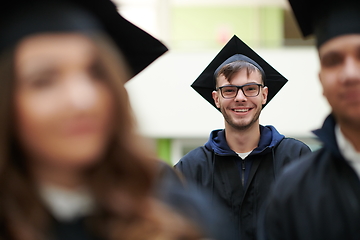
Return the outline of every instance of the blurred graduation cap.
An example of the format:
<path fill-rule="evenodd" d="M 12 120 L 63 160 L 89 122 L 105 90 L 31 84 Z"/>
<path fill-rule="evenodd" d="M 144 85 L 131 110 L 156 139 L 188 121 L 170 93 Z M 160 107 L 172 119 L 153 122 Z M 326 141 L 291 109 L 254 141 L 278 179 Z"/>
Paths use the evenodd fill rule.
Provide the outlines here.
<path fill-rule="evenodd" d="M 87 32 L 92 31 L 99 31 L 106 34 L 115 44 L 123 54 L 130 68 L 132 78 L 168 50 L 164 44 L 149 34 L 125 19 L 119 14 L 115 5 L 111 0 L 17 0 L 15 1 L 1 0 L 2 6 L 0 10 L 0 51 L 14 44 L 22 38 L 31 34 L 46 32 L 73 31 Z"/>
<path fill-rule="evenodd" d="M 317 48 L 328 40 L 341 35 L 348 34 L 360 33 L 360 0 L 289 0 L 290 4 L 302 33 L 304 37 L 314 34 L 317 41 Z"/>
<path fill-rule="evenodd" d="M 214 101 L 212 97 L 212 93 L 216 87 L 216 83 L 214 75 L 215 71 L 217 72 L 219 67 L 231 62 L 238 60 L 240 58 L 243 60 L 251 63 L 262 70 L 264 82 L 268 89 L 268 95 L 266 104 L 263 105 L 264 108 L 270 101 L 286 83 L 288 80 L 284 77 L 264 60 L 255 52 L 235 35 L 230 39 L 230 40 L 216 56 L 212 61 L 192 84 L 191 87 L 196 91 L 211 104 L 216 108 L 217 108 Z"/>

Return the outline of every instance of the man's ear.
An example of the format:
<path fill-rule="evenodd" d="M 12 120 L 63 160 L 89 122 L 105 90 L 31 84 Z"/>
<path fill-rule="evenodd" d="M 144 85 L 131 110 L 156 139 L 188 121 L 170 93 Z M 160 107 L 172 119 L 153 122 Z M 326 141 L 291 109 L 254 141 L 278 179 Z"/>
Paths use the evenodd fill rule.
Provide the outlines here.
<path fill-rule="evenodd" d="M 218 91 L 215 91 L 215 89 L 212 93 L 212 98 L 213 98 L 217 108 L 220 108 L 219 97 Z"/>
<path fill-rule="evenodd" d="M 266 105 L 268 93 L 268 87 L 264 86 L 266 87 L 263 87 L 262 91 L 261 95 L 262 93 L 263 99 L 262 104 L 264 105 L 265 103 Z"/>
<path fill-rule="evenodd" d="M 318 74 L 318 78 L 320 82 L 321 85 L 323 86 L 321 74 L 321 69 Z M 323 96 L 325 96 L 324 93 L 324 89 L 322 86 L 322 92 Z"/>

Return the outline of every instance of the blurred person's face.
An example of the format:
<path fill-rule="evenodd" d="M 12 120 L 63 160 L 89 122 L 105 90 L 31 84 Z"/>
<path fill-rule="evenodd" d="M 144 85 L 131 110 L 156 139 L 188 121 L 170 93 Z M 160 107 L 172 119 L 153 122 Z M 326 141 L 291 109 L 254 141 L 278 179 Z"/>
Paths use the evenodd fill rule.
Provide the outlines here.
<path fill-rule="evenodd" d="M 97 161 L 104 153 L 109 140 L 113 124 L 114 99 L 105 78 L 97 57 L 96 46 L 86 37 L 79 34 L 44 34 L 31 36 L 21 41 L 15 52 L 15 66 L 16 80 L 14 97 L 17 132 L 21 144 L 32 163 L 43 168 L 53 168 L 73 170 L 81 170 Z"/>
<path fill-rule="evenodd" d="M 333 113 L 338 120 L 340 124 L 353 124 L 360 125 L 360 34 L 355 34 L 353 35 L 346 35 L 337 37 L 330 40 L 321 45 L 319 49 L 319 54 L 321 67 L 319 76 L 323 89 L 323 94 L 327 99 L 332 108 Z"/>
<path fill-rule="evenodd" d="M 212 95 L 217 107 L 220 108 L 225 120 L 225 125 L 233 128 L 239 130 L 244 130 L 250 128 L 254 124 L 258 124 L 260 114 L 262 109 L 262 105 L 266 103 L 268 90 L 267 87 L 260 87 L 259 94 L 253 97 L 246 97 L 243 92 L 239 89 L 238 93 L 234 98 L 228 99 L 223 98 L 219 90 L 212 93 Z M 235 74 L 229 82 L 224 75 L 220 75 L 217 80 L 217 86 L 220 87 L 228 85 L 235 85 L 240 86 L 251 83 L 262 84 L 262 76 L 258 71 L 254 71 L 248 75 L 247 73 L 247 69 L 244 68 Z"/>

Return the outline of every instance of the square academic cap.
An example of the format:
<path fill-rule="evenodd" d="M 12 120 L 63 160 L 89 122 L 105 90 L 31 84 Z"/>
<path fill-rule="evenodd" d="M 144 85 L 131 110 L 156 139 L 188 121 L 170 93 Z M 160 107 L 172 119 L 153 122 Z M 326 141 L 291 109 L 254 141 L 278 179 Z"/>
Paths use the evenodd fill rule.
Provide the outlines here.
<path fill-rule="evenodd" d="M 268 88 L 268 92 L 267 103 L 262 107 L 265 107 L 270 101 L 286 83 L 287 79 L 284 77 L 264 60 L 255 52 L 248 46 L 236 36 L 234 35 L 231 39 L 223 48 L 193 83 L 191 86 L 196 91 L 211 104 L 216 108 L 217 108 L 214 101 L 212 97 L 212 93 L 216 87 L 216 83 L 214 75 L 220 65 L 225 65 L 224 62 L 228 63 L 234 61 L 231 59 L 237 60 L 237 56 L 241 55 L 241 59 L 251 63 L 256 66 L 260 66 L 263 71 L 263 76 L 265 84 Z"/>
<path fill-rule="evenodd" d="M 316 38 L 318 47 L 330 39 L 341 35 L 348 34 L 360 33 L 360 0 L 289 0 L 290 4 L 302 33 L 304 37 L 314 34 Z"/>
<path fill-rule="evenodd" d="M 115 5 L 111 0 L 30 0 L 2 1 L 2 7 L 0 10 L 0 50 L 2 50 L 10 45 L 15 43 L 22 38 L 33 33 L 57 31 L 75 30 L 76 31 L 87 30 L 90 28 L 98 28 L 110 38 L 120 50 L 123 54 L 131 69 L 132 77 L 137 74 L 168 50 L 161 42 L 133 24 L 128 21 L 119 14 Z"/>

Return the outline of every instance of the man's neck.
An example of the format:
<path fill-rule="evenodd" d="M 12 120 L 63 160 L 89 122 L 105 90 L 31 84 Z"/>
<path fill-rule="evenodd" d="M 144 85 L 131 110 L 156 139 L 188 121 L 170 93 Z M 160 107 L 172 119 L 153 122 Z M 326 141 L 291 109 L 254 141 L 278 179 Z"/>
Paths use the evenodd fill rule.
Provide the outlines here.
<path fill-rule="evenodd" d="M 359 151 L 360 153 L 360 127 L 353 127 L 347 124 L 343 124 L 339 123 L 339 124 L 341 131 L 346 138 L 347 139 L 350 141 L 358 153 Z"/>
<path fill-rule="evenodd" d="M 244 153 L 249 152 L 256 148 L 258 145 L 260 138 L 260 131 L 259 124 L 253 124 L 250 128 L 242 130 L 237 130 L 228 126 L 225 127 L 225 134 L 227 143 L 231 149 L 235 152 L 240 153 Z"/>

